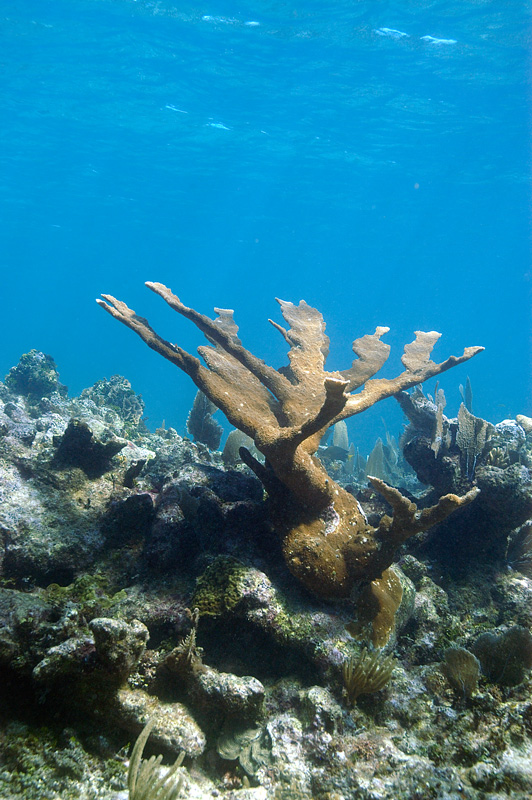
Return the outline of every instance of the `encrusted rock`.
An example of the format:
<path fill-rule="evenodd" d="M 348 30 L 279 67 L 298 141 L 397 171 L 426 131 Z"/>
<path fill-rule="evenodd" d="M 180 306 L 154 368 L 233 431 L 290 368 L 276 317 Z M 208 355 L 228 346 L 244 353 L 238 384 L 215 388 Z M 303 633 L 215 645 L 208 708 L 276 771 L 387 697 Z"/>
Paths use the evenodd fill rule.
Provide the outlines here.
<path fill-rule="evenodd" d="M 138 492 L 122 499 L 118 499 L 111 503 L 101 522 L 101 530 L 106 540 L 107 546 L 118 547 L 130 542 L 136 542 L 143 539 L 149 535 L 155 515 L 153 497 L 149 492 Z"/>
<path fill-rule="evenodd" d="M 521 426 L 527 435 L 532 432 L 532 417 L 527 416 L 523 415 L 517 415 L 516 418 L 517 423 Z"/>
<path fill-rule="evenodd" d="M 206 739 L 204 733 L 183 704 L 179 703 L 164 703 L 140 690 L 123 689 L 118 692 L 115 703 L 111 711 L 113 717 L 119 726 L 137 735 L 151 717 L 155 715 L 156 719 L 152 734 L 154 746 L 160 749 L 178 755 L 182 750 L 190 757 L 195 758 L 202 754 L 206 745 Z"/>
<path fill-rule="evenodd" d="M 244 720 L 254 720 L 262 715 L 264 702 L 264 685 L 254 677 L 246 676 L 239 676 L 229 673 L 222 673 L 205 666 L 204 669 L 198 673 L 194 682 L 190 689 L 194 696 L 199 708 L 212 714 L 216 713 Z"/>
<path fill-rule="evenodd" d="M 304 720 L 315 730 L 325 730 L 332 734 L 336 734 L 342 725 L 343 715 L 343 709 L 331 693 L 330 691 L 320 686 L 313 686 L 301 693 L 300 697 Z"/>
<path fill-rule="evenodd" d="M 143 654 L 149 636 L 149 632 L 146 626 L 138 620 L 127 623 L 122 620 L 107 618 L 95 618 L 88 624 L 93 635 L 96 651 L 101 662 L 113 673 L 117 675 L 118 679 L 125 679 L 135 667 Z"/>
<path fill-rule="evenodd" d="M 87 423 L 73 418 L 69 423 L 61 439 L 57 444 L 57 449 L 53 461 L 54 468 L 78 467 L 82 469 L 90 479 L 98 477 L 111 468 L 111 459 L 126 446 L 126 441 L 116 439 L 111 435 L 101 439 L 95 438 L 92 431 Z"/>
<path fill-rule="evenodd" d="M 18 366 L 12 367 L 5 379 L 5 386 L 14 393 L 25 396 L 35 401 L 48 396 L 55 392 L 65 397 L 68 388 L 58 381 L 59 374 L 53 358 L 35 349 L 21 356 Z"/>
<path fill-rule="evenodd" d="M 76 678 L 93 669 L 96 663 L 96 651 L 93 638 L 89 636 L 80 636 L 68 639 L 60 644 L 50 648 L 43 659 L 36 665 L 33 671 L 33 679 L 39 684 L 50 686 L 57 684 L 65 678 Z"/>
<path fill-rule="evenodd" d="M 103 538 L 98 530 L 99 506 L 97 489 L 93 492 L 90 500 L 77 485 L 67 499 L 64 491 L 40 480 L 27 480 L 14 465 L 0 465 L 0 535 L 4 547 L 3 574 L 31 584 L 35 582 L 44 586 L 52 582 L 64 584 L 70 583 L 78 571 L 89 565 L 103 544 Z"/>
<path fill-rule="evenodd" d="M 311 795 L 310 775 L 305 763 L 305 757 L 303 729 L 300 721 L 292 714 L 287 713 L 275 716 L 268 721 L 266 728 L 271 740 L 271 747 L 272 759 L 282 781 L 293 785 L 302 796 L 307 796 Z"/>
<path fill-rule="evenodd" d="M 92 635 L 81 635 L 70 638 L 48 649 L 42 659 L 33 669 L 33 678 L 37 683 L 53 686 L 66 677 L 72 680 L 89 679 L 93 675 L 95 693 L 100 689 L 104 695 L 121 684 L 135 667 L 143 653 L 148 636 L 147 628 L 137 620 L 129 624 L 120 620 L 104 618 L 95 618 L 90 624 Z"/>
<path fill-rule="evenodd" d="M 25 672 L 33 667 L 35 663 L 37 641 L 42 638 L 45 624 L 50 622 L 51 610 L 45 599 L 39 594 L 31 594 L 5 588 L 0 588 L 0 665 L 7 668 L 16 663 L 19 669 Z"/>
<path fill-rule="evenodd" d="M 430 577 L 426 576 L 420 580 L 415 600 L 414 609 L 411 622 L 408 629 L 413 639 L 413 647 L 419 662 L 423 663 L 434 658 L 434 653 L 441 646 L 442 636 L 442 623 L 448 632 L 458 627 L 458 620 L 452 617 L 449 610 L 448 597 L 444 590 L 433 582 Z"/>
<path fill-rule="evenodd" d="M 503 445 L 508 451 L 516 453 L 520 450 L 525 443 L 526 438 L 524 428 L 518 421 L 508 419 L 500 422 L 495 425 L 495 433 L 493 439 L 493 445 Z"/>
<path fill-rule="evenodd" d="M 135 393 L 130 383 L 124 376 L 114 375 L 109 379 L 99 379 L 92 387 L 83 390 L 79 398 L 81 402 L 91 401 L 99 408 L 104 408 L 108 414 L 110 410 L 115 413 L 130 434 L 138 427 L 143 415 L 145 406 L 141 396 Z"/>

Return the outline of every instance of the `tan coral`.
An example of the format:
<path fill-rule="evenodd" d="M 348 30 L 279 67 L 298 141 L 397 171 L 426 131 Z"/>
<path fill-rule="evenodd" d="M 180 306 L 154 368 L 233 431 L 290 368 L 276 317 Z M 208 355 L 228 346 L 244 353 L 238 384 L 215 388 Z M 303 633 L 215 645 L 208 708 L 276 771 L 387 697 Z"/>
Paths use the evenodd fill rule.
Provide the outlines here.
<path fill-rule="evenodd" d="M 416 340 L 405 346 L 402 360 L 405 370 L 395 378 L 372 378 L 388 358 L 390 347 L 380 339 L 389 329 L 379 326 L 374 333 L 355 340 L 352 345 L 356 358 L 348 370 L 329 372 L 324 369 L 329 343 L 322 315 L 303 301 L 298 305 L 278 300 L 288 329 L 272 321 L 289 345 L 289 366 L 276 370 L 242 347 L 231 310 L 218 309 L 215 321 L 184 305 L 165 285 L 148 282 L 147 286 L 166 301 L 171 308 L 194 323 L 205 334 L 211 345 L 197 348 L 205 363 L 159 336 L 145 319 L 108 294 L 98 302 L 106 311 L 136 332 L 150 347 L 184 371 L 238 429 L 250 436 L 267 460 L 263 466 L 243 447 L 240 455 L 262 481 L 271 498 L 273 518 L 282 537 L 284 558 L 290 570 L 306 587 L 318 595 L 328 597 L 349 597 L 355 582 L 377 579 L 393 561 L 398 546 L 412 535 L 444 519 L 451 511 L 472 501 L 478 492 L 475 488 L 462 497 L 447 494 L 433 508 L 421 510 L 381 480 L 370 478 L 374 487 L 385 496 L 395 510 L 393 519 L 385 515 L 377 529 L 369 526 L 356 499 L 332 480 L 315 454 L 322 435 L 329 426 L 369 408 L 378 401 L 396 394 L 471 358 L 484 348 L 468 347 L 460 357 L 452 356 L 439 364 L 430 360 L 431 351 L 441 334 L 434 332 L 416 332 Z"/>

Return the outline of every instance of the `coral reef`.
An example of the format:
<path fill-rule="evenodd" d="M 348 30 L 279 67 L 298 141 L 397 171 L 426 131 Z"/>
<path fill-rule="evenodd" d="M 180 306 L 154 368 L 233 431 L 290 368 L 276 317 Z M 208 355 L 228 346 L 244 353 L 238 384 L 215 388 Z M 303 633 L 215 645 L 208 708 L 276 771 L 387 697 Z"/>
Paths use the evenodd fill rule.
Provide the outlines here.
<path fill-rule="evenodd" d="M 436 504 L 441 490 L 459 495 L 481 484 L 479 499 L 432 528 L 406 540 L 391 571 L 355 587 L 352 597 L 332 599 L 312 595 L 289 571 L 263 489 L 253 472 L 203 445 L 182 439 L 171 427 L 148 433 L 128 381 L 115 376 L 71 399 L 57 390 L 39 399 L 0 383 L 0 796 L 16 800 L 128 800 L 128 752 L 141 735 L 130 759 L 130 777 L 146 768 L 146 789 L 162 780 L 162 790 L 195 800 L 263 800 L 294 797 L 309 800 L 395 800 L 465 798 L 469 800 L 528 800 L 532 792 L 532 581 L 527 573 L 530 523 L 532 432 L 513 419 L 490 427 L 481 453 L 465 458 L 457 440 L 459 420 L 446 417 L 440 389 L 434 401 L 415 390 L 408 401 L 418 417 L 397 445 L 388 434 L 381 444 L 388 481 L 394 471 L 401 491 L 385 490 L 398 516 Z M 340 427 L 330 446 L 323 443 L 312 457 L 323 459 L 376 529 L 393 511 L 362 470 L 351 470 L 353 448 Z M 82 422 L 91 435 L 81 437 L 78 453 L 62 460 L 57 455 L 68 429 Z M 85 468 L 94 444 L 122 446 L 101 461 L 98 469 Z M 403 452 L 422 478 L 431 475 L 437 488 L 420 485 L 404 467 Z M 504 450 L 505 459 L 494 464 L 493 449 Z M 183 760 L 163 783 L 178 758 Z"/>

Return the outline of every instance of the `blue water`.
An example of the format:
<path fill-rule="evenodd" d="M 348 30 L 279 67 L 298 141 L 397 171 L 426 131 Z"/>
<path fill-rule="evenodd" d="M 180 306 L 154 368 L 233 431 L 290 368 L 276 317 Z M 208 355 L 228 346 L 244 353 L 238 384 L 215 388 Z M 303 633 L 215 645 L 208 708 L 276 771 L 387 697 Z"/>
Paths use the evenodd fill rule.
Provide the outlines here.
<path fill-rule="evenodd" d="M 458 385 L 471 376 L 475 413 L 495 422 L 518 413 L 531 414 L 530 109 L 531 10 L 524 2 L 373 2 L 369 0 L 174 3 L 125 0 L 3 1 L 0 10 L 0 251 L 2 282 L 0 377 L 31 347 L 52 354 L 72 395 L 104 376 L 124 373 L 145 399 L 150 426 L 173 425 L 181 432 L 195 391 L 190 381 L 97 307 L 93 299 L 105 291 L 124 300 L 168 338 L 193 351 L 202 337 L 142 285 L 145 280 L 166 282 L 185 303 L 209 314 L 214 306 L 234 308 L 244 343 L 277 366 L 284 362 L 284 342 L 266 320 L 279 317 L 274 297 L 316 304 L 325 316 L 332 344 L 330 368 L 345 368 L 351 361 L 351 340 L 386 324 L 393 349 L 386 375 L 397 373 L 402 347 L 417 329 L 443 332 L 435 354 L 442 359 L 468 345 L 484 344 L 487 352 L 443 377 L 450 416 L 460 404 Z M 388 426 L 399 427 L 400 417 L 392 399 L 352 422 L 352 435 L 364 449 Z"/>

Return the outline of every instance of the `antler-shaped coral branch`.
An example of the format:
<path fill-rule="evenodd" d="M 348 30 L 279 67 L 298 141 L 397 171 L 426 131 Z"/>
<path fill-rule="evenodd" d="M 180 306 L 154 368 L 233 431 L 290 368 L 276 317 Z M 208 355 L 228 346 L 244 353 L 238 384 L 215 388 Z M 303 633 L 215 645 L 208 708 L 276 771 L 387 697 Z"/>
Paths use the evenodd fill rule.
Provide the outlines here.
<path fill-rule="evenodd" d="M 480 347 L 471 347 L 465 348 L 462 356 L 451 356 L 442 363 L 431 362 L 430 355 L 435 344 L 442 335 L 437 332 L 427 332 L 415 331 L 415 341 L 405 346 L 401 360 L 406 369 L 397 378 L 369 380 L 362 391 L 356 395 L 351 395 L 342 414 L 342 418 L 359 413 L 384 398 L 395 395 L 400 391 L 423 382 L 436 375 L 440 374 L 457 365 L 466 361 L 484 349 Z"/>
<path fill-rule="evenodd" d="M 473 501 L 481 491 L 475 486 L 461 497 L 455 494 L 447 494 L 439 498 L 438 502 L 433 506 L 419 510 L 416 504 L 404 496 L 395 488 L 387 484 L 382 480 L 372 476 L 368 476 L 369 483 L 386 499 L 393 509 L 393 517 L 386 515 L 381 518 L 379 525 L 374 534 L 376 539 L 380 541 L 382 552 L 395 552 L 402 543 L 412 536 L 426 530 L 444 520 L 449 514 Z"/>
<path fill-rule="evenodd" d="M 390 487 L 384 489 L 396 513 L 376 530 L 369 527 L 355 499 L 328 477 L 320 461 L 313 455 L 325 430 L 334 423 L 365 410 L 378 401 L 417 384 L 471 358 L 484 348 L 470 347 L 459 357 L 452 356 L 438 365 L 429 357 L 440 334 L 417 332 L 414 342 L 406 346 L 402 360 L 405 370 L 394 379 L 371 379 L 389 357 L 389 346 L 380 340 L 389 328 L 378 327 L 374 333 L 355 340 L 352 348 L 357 357 L 348 370 L 331 372 L 324 370 L 329 344 L 322 315 L 303 301 L 297 305 L 279 300 L 281 312 L 289 328 L 271 322 L 289 344 L 289 365 L 277 371 L 243 347 L 231 310 L 218 309 L 214 320 L 188 307 L 163 284 L 148 282 L 147 286 L 166 301 L 171 308 L 194 323 L 207 337 L 210 345 L 197 348 L 205 363 L 159 336 L 145 319 L 108 294 L 98 302 L 106 311 L 136 332 L 150 347 L 184 371 L 237 428 L 249 435 L 268 460 L 265 469 L 250 457 L 245 459 L 269 490 L 283 540 L 283 550 L 290 570 L 317 594 L 346 596 L 357 579 L 372 579 L 391 563 L 394 549 L 403 540 L 474 498 L 470 493 L 453 501 L 445 498 L 436 506 L 421 512 L 411 510 L 406 499 Z M 387 552 L 388 563 L 383 565 L 382 553 Z M 381 542 L 386 529 L 387 546 Z"/>

